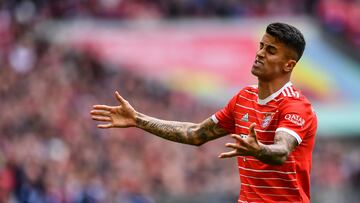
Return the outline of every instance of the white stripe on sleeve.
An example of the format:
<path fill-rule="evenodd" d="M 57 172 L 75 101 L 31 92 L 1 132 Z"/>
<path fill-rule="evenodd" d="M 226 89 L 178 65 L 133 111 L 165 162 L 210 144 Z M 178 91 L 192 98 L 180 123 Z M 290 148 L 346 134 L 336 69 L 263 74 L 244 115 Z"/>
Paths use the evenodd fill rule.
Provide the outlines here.
<path fill-rule="evenodd" d="M 211 118 L 213 121 L 213 122 L 217 124 L 219 121 L 216 117 L 214 113 L 211 117 Z"/>
<path fill-rule="evenodd" d="M 279 131 L 282 131 L 288 133 L 294 137 L 295 137 L 298 142 L 299 145 L 302 141 L 301 137 L 294 131 L 287 128 L 281 127 L 276 129 L 275 133 Z"/>

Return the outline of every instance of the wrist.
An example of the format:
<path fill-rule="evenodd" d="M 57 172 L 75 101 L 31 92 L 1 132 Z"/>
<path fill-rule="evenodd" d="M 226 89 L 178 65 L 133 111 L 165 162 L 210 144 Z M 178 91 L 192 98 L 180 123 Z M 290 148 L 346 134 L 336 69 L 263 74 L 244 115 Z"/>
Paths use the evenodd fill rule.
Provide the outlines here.
<path fill-rule="evenodd" d="M 262 157 L 264 154 L 266 150 L 265 147 L 265 145 L 261 143 L 259 143 L 259 147 L 257 151 L 255 152 L 254 157 L 258 159 Z"/>
<path fill-rule="evenodd" d="M 134 127 L 141 128 L 144 122 L 143 123 L 144 119 L 144 114 L 137 112 L 135 112 L 135 116 L 134 117 L 135 123 Z"/>

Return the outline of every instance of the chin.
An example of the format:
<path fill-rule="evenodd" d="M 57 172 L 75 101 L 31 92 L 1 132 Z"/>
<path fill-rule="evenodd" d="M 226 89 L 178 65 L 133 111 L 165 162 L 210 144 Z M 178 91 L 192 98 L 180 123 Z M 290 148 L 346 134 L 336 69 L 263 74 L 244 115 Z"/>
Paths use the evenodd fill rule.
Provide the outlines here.
<path fill-rule="evenodd" d="M 256 67 L 253 66 L 251 70 L 251 72 L 254 76 L 258 76 L 259 75 Z"/>

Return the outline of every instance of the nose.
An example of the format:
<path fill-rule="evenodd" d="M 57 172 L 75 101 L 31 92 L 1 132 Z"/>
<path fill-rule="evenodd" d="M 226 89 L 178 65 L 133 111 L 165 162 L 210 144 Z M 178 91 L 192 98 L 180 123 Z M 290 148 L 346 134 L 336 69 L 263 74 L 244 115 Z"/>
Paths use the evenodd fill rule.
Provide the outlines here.
<path fill-rule="evenodd" d="M 256 53 L 256 55 L 258 58 L 262 58 L 265 57 L 265 52 L 263 48 L 259 49 Z"/>

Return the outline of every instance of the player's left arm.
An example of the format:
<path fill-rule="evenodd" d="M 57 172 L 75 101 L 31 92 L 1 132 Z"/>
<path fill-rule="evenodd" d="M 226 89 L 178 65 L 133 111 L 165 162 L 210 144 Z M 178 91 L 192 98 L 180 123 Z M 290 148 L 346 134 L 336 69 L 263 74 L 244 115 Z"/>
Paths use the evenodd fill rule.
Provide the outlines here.
<path fill-rule="evenodd" d="M 255 156 L 256 158 L 265 163 L 275 165 L 282 164 L 287 160 L 289 155 L 295 148 L 298 144 L 298 142 L 295 137 L 294 137 L 288 133 L 283 131 L 277 131 L 275 135 L 274 140 L 274 144 L 270 145 L 266 145 L 259 143 L 260 147 L 260 149 L 256 155 Z"/>
<path fill-rule="evenodd" d="M 276 132 L 274 139 L 274 144 L 267 145 L 260 143 L 257 139 L 255 128 L 255 122 L 249 127 L 249 134 L 247 138 L 242 138 L 241 136 L 233 134 L 231 137 L 235 139 L 236 143 L 228 143 L 224 146 L 234 149 L 232 151 L 223 153 L 218 156 L 221 158 L 228 158 L 238 156 L 253 156 L 259 160 L 267 164 L 276 165 L 280 165 L 284 163 L 287 159 L 289 155 L 295 148 L 299 144 L 295 137 L 286 132 L 282 131 Z"/>

